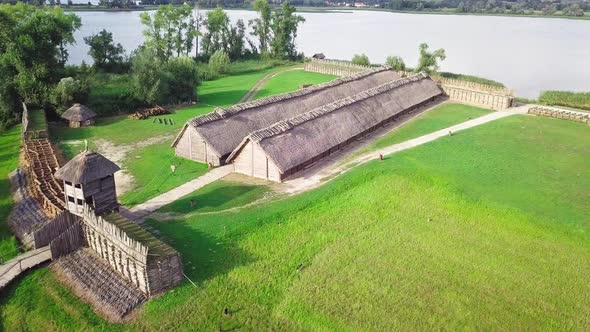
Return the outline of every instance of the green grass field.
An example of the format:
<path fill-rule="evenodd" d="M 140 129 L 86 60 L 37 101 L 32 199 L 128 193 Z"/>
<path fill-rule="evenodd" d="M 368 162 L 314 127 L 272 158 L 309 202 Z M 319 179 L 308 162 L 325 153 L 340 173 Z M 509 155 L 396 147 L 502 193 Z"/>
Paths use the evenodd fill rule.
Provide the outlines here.
<path fill-rule="evenodd" d="M 246 205 L 255 201 L 261 198 L 269 191 L 267 186 L 259 185 L 255 185 L 223 180 L 219 180 L 189 195 L 183 197 L 172 203 L 165 206 L 158 211 L 163 212 L 172 212 L 184 214 L 195 212 L 203 212 L 218 211 Z M 191 207 L 191 199 L 194 203 L 194 207 Z"/>
<path fill-rule="evenodd" d="M 464 122 L 487 114 L 492 111 L 474 106 L 453 103 L 445 103 L 417 116 L 401 126 L 377 139 L 373 142 L 355 152 L 353 156 L 359 155 L 370 151 L 374 151 L 383 148 L 415 138 Z"/>
<path fill-rule="evenodd" d="M 7 224 L 7 218 L 10 213 L 12 206 L 11 188 L 8 176 L 18 165 L 18 161 L 20 145 L 20 125 L 15 127 L 0 134 L 0 256 L 5 260 L 10 258 L 16 255 L 18 245 Z"/>
<path fill-rule="evenodd" d="M 318 189 L 297 196 L 231 212 L 202 214 L 167 222 L 150 221 L 182 255 L 186 273 L 197 285 L 186 284 L 149 302 L 136 321 L 126 326 L 106 324 L 60 287 L 43 268 L 10 287 L 0 301 L 0 319 L 5 330 L 87 329 L 114 330 L 221 330 L 427 330 L 440 329 L 497 330 L 587 330 L 590 326 L 590 284 L 586 281 L 590 272 L 590 179 L 584 171 L 590 168 L 590 135 L 587 124 L 530 116 L 512 116 L 450 136 L 355 168 Z M 224 307 L 234 312 L 231 316 L 223 316 Z"/>
<path fill-rule="evenodd" d="M 338 78 L 336 76 L 307 72 L 300 70 L 294 70 L 292 71 L 285 71 L 269 79 L 255 97 L 257 99 L 287 92 L 298 90 L 302 84 L 317 84 Z"/>

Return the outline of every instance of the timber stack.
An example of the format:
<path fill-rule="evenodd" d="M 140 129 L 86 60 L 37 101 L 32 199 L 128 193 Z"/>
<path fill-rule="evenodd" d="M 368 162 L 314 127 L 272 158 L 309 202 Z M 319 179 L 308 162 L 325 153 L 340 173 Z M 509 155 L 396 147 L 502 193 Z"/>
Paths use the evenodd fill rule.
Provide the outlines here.
<path fill-rule="evenodd" d="M 161 115 L 170 114 L 170 111 L 158 105 L 154 106 L 155 107 L 145 109 L 141 111 L 137 111 L 129 116 L 130 120 L 131 119 L 141 120 L 146 119 L 152 116 L 156 116 Z"/>

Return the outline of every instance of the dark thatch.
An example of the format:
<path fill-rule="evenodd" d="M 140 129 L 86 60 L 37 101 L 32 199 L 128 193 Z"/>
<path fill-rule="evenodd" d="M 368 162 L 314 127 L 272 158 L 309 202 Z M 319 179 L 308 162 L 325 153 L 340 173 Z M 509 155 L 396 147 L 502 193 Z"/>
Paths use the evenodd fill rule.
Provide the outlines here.
<path fill-rule="evenodd" d="M 317 59 L 324 59 L 327 57 L 322 53 L 317 53 L 313 55 L 312 58 Z"/>
<path fill-rule="evenodd" d="M 55 178 L 60 179 L 74 183 L 87 183 L 114 174 L 121 169 L 117 165 L 100 154 L 92 151 L 84 151 L 76 156 L 62 167 L 54 174 Z"/>
<path fill-rule="evenodd" d="M 386 67 L 379 67 L 304 89 L 235 105 L 228 108 L 219 108 L 212 112 L 190 120 L 187 124 L 194 128 L 213 151 L 221 158 L 229 155 L 249 133 L 269 126 L 275 123 L 307 112 L 321 106 L 397 79 L 399 79 L 399 75 Z M 171 146 L 175 147 L 185 130 L 186 125 Z"/>
<path fill-rule="evenodd" d="M 67 120 L 77 122 L 84 122 L 88 120 L 97 116 L 96 113 L 86 106 L 78 103 L 76 103 L 62 114 L 61 117 Z"/>
<path fill-rule="evenodd" d="M 280 121 L 267 128 L 251 133 L 227 159 L 229 163 L 250 140 L 262 148 L 270 160 L 274 162 L 282 174 L 327 151 L 381 124 L 399 114 L 442 94 L 440 88 L 425 74 L 420 74 L 387 83 L 323 106 L 285 121 Z"/>

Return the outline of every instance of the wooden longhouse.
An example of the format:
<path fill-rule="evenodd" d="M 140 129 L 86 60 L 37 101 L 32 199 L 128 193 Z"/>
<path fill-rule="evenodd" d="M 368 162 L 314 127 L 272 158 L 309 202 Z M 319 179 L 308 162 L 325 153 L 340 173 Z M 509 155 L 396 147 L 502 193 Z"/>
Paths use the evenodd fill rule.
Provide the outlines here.
<path fill-rule="evenodd" d="M 68 121 L 69 127 L 75 128 L 89 126 L 94 124 L 94 118 L 98 115 L 87 106 L 77 103 L 70 108 L 64 112 L 61 116 L 64 119 Z"/>
<path fill-rule="evenodd" d="M 116 210 L 118 206 L 114 177 L 114 173 L 120 170 L 118 166 L 100 154 L 92 151 L 84 151 L 76 156 L 57 171 L 54 176 L 64 182 L 64 192 L 67 209 L 74 214 L 81 216 L 84 211 L 84 206 L 88 205 L 98 214 L 108 211 Z"/>
<path fill-rule="evenodd" d="M 250 133 L 267 127 L 277 122 L 286 120 L 305 113 L 322 106 L 400 78 L 398 74 L 386 67 L 380 67 L 293 92 L 279 95 L 239 104 L 226 108 L 219 108 L 212 112 L 188 121 L 172 144 L 177 156 L 217 166 L 221 165 L 232 152 Z"/>
<path fill-rule="evenodd" d="M 365 134 L 381 126 L 402 114 L 431 101 L 443 93 L 436 83 L 425 74 L 418 74 L 413 76 L 389 82 L 354 95 L 322 106 L 284 121 L 280 121 L 268 127 L 249 134 L 228 158 L 226 162 L 234 162 L 235 172 L 279 182 L 320 159 L 336 151 Z"/>

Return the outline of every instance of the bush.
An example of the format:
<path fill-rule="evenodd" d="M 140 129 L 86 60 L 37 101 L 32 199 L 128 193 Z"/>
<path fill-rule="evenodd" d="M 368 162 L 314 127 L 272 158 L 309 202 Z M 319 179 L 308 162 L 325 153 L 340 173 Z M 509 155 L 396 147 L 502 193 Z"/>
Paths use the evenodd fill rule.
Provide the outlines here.
<path fill-rule="evenodd" d="M 167 73 L 165 76 L 168 80 L 167 84 L 168 88 L 171 93 L 167 101 L 173 103 L 194 101 L 196 98 L 196 88 L 198 81 L 198 75 L 197 64 L 191 58 L 184 56 L 186 57 L 173 58 L 169 60 L 165 67 Z"/>
<path fill-rule="evenodd" d="M 352 59 L 352 63 L 358 65 L 366 66 L 370 66 L 370 62 L 368 57 L 366 54 L 363 54 L 359 55 L 354 55 Z"/>
<path fill-rule="evenodd" d="M 85 80 L 76 80 L 70 76 L 65 78 L 62 78 L 53 91 L 51 97 L 51 101 L 57 113 L 61 114 L 75 103 L 80 103 L 84 104 L 87 103 L 89 94 L 89 87 Z"/>
<path fill-rule="evenodd" d="M 406 66 L 402 58 L 398 56 L 388 56 L 386 60 L 386 65 L 387 65 L 393 68 L 393 70 L 398 71 L 404 71 L 406 70 Z"/>
<path fill-rule="evenodd" d="M 150 48 L 143 48 L 138 50 L 133 58 L 131 71 L 132 79 L 132 88 L 134 96 L 147 104 L 162 104 L 166 102 L 167 97 L 170 93 L 167 83 L 169 80 L 166 76 L 162 63 L 158 58 L 155 51 Z"/>
<path fill-rule="evenodd" d="M 543 104 L 550 105 L 562 106 L 581 109 L 590 110 L 590 92 L 580 92 L 558 91 L 543 91 L 539 98 L 539 102 Z"/>
<path fill-rule="evenodd" d="M 211 57 L 209 60 L 209 69 L 213 74 L 218 75 L 224 74 L 229 72 L 230 64 L 230 60 L 228 54 L 222 50 L 217 50 Z"/>

